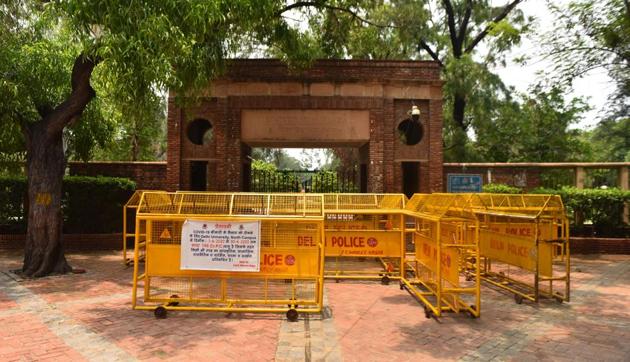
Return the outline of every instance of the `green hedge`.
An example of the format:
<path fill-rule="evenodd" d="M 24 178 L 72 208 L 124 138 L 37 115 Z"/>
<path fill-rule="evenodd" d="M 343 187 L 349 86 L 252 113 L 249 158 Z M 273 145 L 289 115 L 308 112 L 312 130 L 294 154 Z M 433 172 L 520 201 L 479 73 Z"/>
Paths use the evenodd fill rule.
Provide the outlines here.
<path fill-rule="evenodd" d="M 590 221 L 598 234 L 603 235 L 611 234 L 616 229 L 624 228 L 622 217 L 625 203 L 630 202 L 630 191 L 624 191 L 616 188 L 600 189 L 580 189 L 573 187 L 564 187 L 559 189 L 549 189 L 541 188 L 533 190 L 532 193 L 557 194 L 561 196 L 564 203 L 576 227 L 582 227 L 584 221 Z"/>
<path fill-rule="evenodd" d="M 624 225 L 622 217 L 624 208 L 624 204 L 630 202 L 630 191 L 624 191 L 616 188 L 600 189 L 580 189 L 573 187 L 563 187 L 558 189 L 540 188 L 530 191 L 530 193 L 539 194 L 552 194 L 561 196 L 568 214 L 572 221 L 572 229 L 583 234 L 585 227 L 583 222 L 590 222 L 594 233 L 601 236 L 625 236 L 628 234 L 627 225 Z M 500 184 L 490 184 L 483 187 L 484 192 L 501 193 L 522 193 L 522 190 L 518 188 Z"/>
<path fill-rule="evenodd" d="M 26 201 L 27 187 L 26 178 L 19 176 L 0 176 L 0 233 L 23 233 L 26 229 L 26 210 L 24 206 Z"/>
<path fill-rule="evenodd" d="M 515 194 L 522 193 L 522 190 L 520 188 L 507 185 L 503 184 L 490 183 L 490 184 L 483 185 L 483 192 L 487 193 L 504 194 Z"/>
<path fill-rule="evenodd" d="M 122 178 L 98 177 L 68 176 L 63 181 L 62 209 L 65 233 L 103 233 L 120 232 L 122 228 L 122 207 L 129 198 L 135 189 L 135 182 Z M 0 233 L 22 233 L 26 231 L 26 206 L 27 185 L 25 177 L 13 176 L 0 176 Z"/>

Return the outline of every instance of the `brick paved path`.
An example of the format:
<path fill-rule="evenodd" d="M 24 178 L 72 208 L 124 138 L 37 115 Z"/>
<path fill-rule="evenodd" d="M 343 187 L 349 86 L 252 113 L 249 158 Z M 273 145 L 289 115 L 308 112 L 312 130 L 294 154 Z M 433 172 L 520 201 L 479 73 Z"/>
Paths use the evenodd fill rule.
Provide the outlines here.
<path fill-rule="evenodd" d="M 20 254 L 0 254 L 0 361 L 61 360 L 167 360 L 254 361 L 273 360 L 284 361 L 321 360 L 334 361 L 515 360 L 630 361 L 630 256 L 611 256 L 573 257 L 572 303 L 562 305 L 552 302 L 515 304 L 512 297 L 492 289 L 482 288 L 482 318 L 474 320 L 464 316 L 449 315 L 438 321 L 425 319 L 423 311 L 417 302 L 395 285 L 383 286 L 377 283 L 327 283 L 326 288 L 326 312 L 321 316 L 311 316 L 294 323 L 287 322 L 281 315 L 249 315 L 213 313 L 174 312 L 165 320 L 155 320 L 151 312 L 130 310 L 131 270 L 122 266 L 118 252 L 69 255 L 71 265 L 88 269 L 87 274 L 53 277 L 37 280 L 18 280 L 6 271 L 20 267 Z"/>

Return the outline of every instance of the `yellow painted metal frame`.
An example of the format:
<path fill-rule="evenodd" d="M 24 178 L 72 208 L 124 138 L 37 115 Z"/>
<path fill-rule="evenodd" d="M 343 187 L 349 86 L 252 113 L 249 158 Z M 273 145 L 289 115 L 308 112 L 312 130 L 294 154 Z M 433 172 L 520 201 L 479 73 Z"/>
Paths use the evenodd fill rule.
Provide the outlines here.
<path fill-rule="evenodd" d="M 534 226 L 535 233 L 531 237 L 531 244 L 535 247 L 536 265 L 535 270 L 531 271 L 503 262 L 507 267 L 507 271 L 498 272 L 492 269 L 493 265 L 502 261 L 492 259 L 486 255 L 488 251 L 481 249 L 481 256 L 483 263 L 483 268 L 481 274 L 482 281 L 513 293 L 518 304 L 524 299 L 537 303 L 541 297 L 552 298 L 559 302 L 570 301 L 570 258 L 569 225 L 561 198 L 556 195 L 527 195 L 479 194 L 476 206 L 481 228 L 491 228 L 511 223 L 520 223 L 527 222 Z M 543 248 L 552 248 L 552 257 L 549 261 L 551 265 L 542 265 L 546 269 L 551 271 L 551 275 L 547 276 L 542 275 L 540 270 L 542 261 L 540 257 Z M 511 273 L 511 268 L 516 268 L 516 274 L 530 274 L 534 282 L 527 282 Z M 559 291 L 554 288 L 554 282 L 562 282 L 564 291 Z M 558 265 L 563 272 L 554 269 L 554 265 Z M 546 284 L 546 289 L 540 287 Z M 503 222 L 496 222 L 497 218 Z"/>
<path fill-rule="evenodd" d="M 125 204 L 123 207 L 123 218 L 122 241 L 122 251 L 123 263 L 128 266 L 134 261 L 134 257 L 128 257 L 127 244 L 130 239 L 135 240 L 136 236 L 136 232 L 135 223 L 134 224 L 134 230 L 128 230 L 128 218 L 133 212 L 134 217 L 142 196 L 143 192 L 161 192 L 163 191 L 151 190 L 136 190 Z M 140 232 L 141 238 L 145 237 L 144 233 Z M 140 260 L 143 260 L 144 255 L 140 255 Z"/>
<path fill-rule="evenodd" d="M 404 261 L 406 252 L 405 241 L 405 219 L 402 213 L 408 198 L 403 194 L 393 194 L 340 193 L 336 194 L 324 194 L 324 206 L 325 220 L 324 225 L 327 235 L 327 241 L 329 235 L 334 234 L 338 236 L 347 238 L 355 236 L 367 239 L 377 234 L 384 235 L 395 235 L 396 243 L 395 248 L 399 250 L 400 257 L 396 258 L 365 255 L 331 255 L 331 245 L 326 245 L 326 259 L 324 275 L 325 279 L 380 280 L 387 284 L 389 280 L 399 280 L 405 271 Z M 383 268 L 379 270 L 342 269 L 341 265 L 348 259 L 357 257 L 374 260 Z M 339 229 L 334 227 L 340 224 L 339 217 L 362 218 L 372 218 L 370 229 Z M 374 225 L 380 223 L 379 217 L 397 218 L 397 225 L 392 225 L 391 230 L 381 229 Z"/>
<path fill-rule="evenodd" d="M 412 267 L 413 277 L 403 274 L 401 281 L 401 289 L 405 289 L 424 304 L 426 317 L 441 317 L 444 312 L 465 312 L 476 319 L 481 313 L 479 252 L 479 224 L 472 209 L 468 206 L 464 196 L 460 194 L 431 194 L 429 195 L 415 195 L 410 199 L 405 212 L 414 222 L 413 232 L 415 247 L 415 254 L 404 262 Z M 458 256 L 457 264 L 448 272 L 443 266 L 444 256 L 450 256 L 454 252 L 458 255 L 471 255 L 474 259 L 469 260 L 472 271 L 459 267 L 465 261 Z M 435 246 L 429 252 L 436 260 L 432 263 L 427 262 L 422 255 L 421 238 Z M 454 239 L 445 239 L 442 228 L 456 228 Z M 454 271 L 457 284 L 452 282 Z M 460 280 L 465 282 L 467 286 L 460 286 Z"/>
<path fill-rule="evenodd" d="M 300 307 L 296 310 L 301 313 L 320 313 L 323 307 L 323 275 L 324 255 L 323 196 L 314 194 L 264 194 L 242 193 L 186 193 L 143 192 L 137 207 L 132 298 L 132 309 L 153 310 L 160 306 L 168 310 L 195 310 L 229 312 L 283 312 Z M 153 276 L 149 271 L 154 261 L 148 256 L 141 270 L 140 255 L 157 242 L 158 235 L 153 235 L 153 223 L 162 222 L 183 222 L 187 220 L 209 220 L 222 221 L 253 221 L 272 222 L 290 225 L 303 224 L 317 225 L 316 231 L 319 236 L 316 247 L 316 256 L 317 274 L 313 276 L 304 276 L 297 274 L 266 274 L 262 272 L 256 274 L 203 271 L 195 271 L 191 274 L 165 275 Z M 150 293 L 152 277 L 170 277 L 188 280 L 192 291 L 194 281 L 202 279 L 219 281 L 221 286 L 221 298 L 184 298 L 172 295 L 166 298 L 153 298 Z M 229 283 L 244 280 L 262 282 L 266 288 L 274 281 L 283 281 L 291 284 L 291 298 L 277 299 L 230 298 L 225 295 Z M 296 299 L 296 285 L 301 281 L 315 282 L 314 299 Z M 146 222 L 146 239 L 143 240 L 139 232 L 140 222 Z M 143 284 L 141 294 L 139 290 L 139 283 Z M 143 303 L 138 303 L 140 297 Z M 263 294 L 268 295 L 267 289 Z"/>

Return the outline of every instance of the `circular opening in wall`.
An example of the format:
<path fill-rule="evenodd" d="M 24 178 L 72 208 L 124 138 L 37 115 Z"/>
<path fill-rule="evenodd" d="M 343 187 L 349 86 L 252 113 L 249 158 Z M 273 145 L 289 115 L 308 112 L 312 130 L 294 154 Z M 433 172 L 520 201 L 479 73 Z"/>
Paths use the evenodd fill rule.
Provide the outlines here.
<path fill-rule="evenodd" d="M 403 144 L 408 145 L 415 145 L 419 143 L 422 139 L 423 135 L 423 127 L 419 121 L 415 121 L 411 119 L 405 119 L 399 123 L 397 128 L 400 140 Z"/>
<path fill-rule="evenodd" d="M 194 144 L 198 145 L 202 145 L 206 144 L 211 141 L 213 134 L 212 129 L 212 125 L 209 120 L 203 119 L 195 119 L 188 123 L 187 130 L 187 136 L 190 141 Z"/>

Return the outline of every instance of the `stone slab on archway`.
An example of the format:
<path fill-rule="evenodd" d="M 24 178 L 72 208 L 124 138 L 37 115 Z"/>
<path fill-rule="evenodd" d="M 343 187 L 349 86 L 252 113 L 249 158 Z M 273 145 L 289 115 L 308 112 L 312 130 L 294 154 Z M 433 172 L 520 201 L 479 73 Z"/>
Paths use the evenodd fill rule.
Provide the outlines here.
<path fill-rule="evenodd" d="M 325 110 L 274 109 L 270 110 L 241 110 L 241 141 L 253 147 L 325 147 L 360 146 L 370 141 L 370 134 L 369 111 L 365 110 Z"/>

